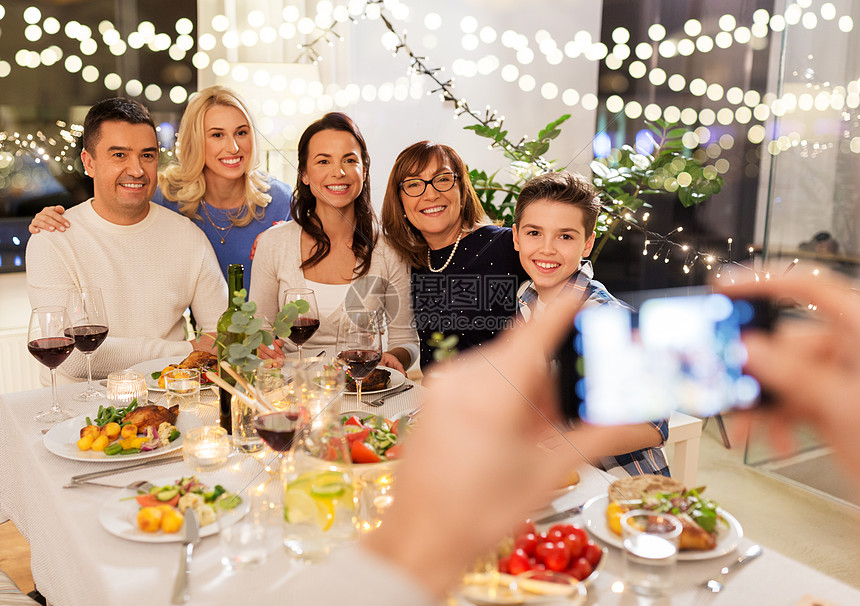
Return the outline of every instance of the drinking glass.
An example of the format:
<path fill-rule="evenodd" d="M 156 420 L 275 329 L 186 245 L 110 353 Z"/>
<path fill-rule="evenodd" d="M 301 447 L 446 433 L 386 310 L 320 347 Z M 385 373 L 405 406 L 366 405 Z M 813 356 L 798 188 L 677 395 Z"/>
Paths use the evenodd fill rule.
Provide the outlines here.
<path fill-rule="evenodd" d="M 383 517 L 386 511 L 392 505 L 392 490 L 394 482 L 394 472 L 390 469 L 378 469 L 362 474 L 360 482 L 360 495 L 359 499 L 360 509 L 360 527 L 363 532 L 369 532 L 381 526 Z"/>
<path fill-rule="evenodd" d="M 361 401 L 362 382 L 377 366 L 381 360 L 382 354 L 382 333 L 377 310 L 355 309 L 345 311 L 344 317 L 339 328 L 337 344 L 338 356 L 347 366 L 348 373 L 356 383 L 358 403 Z"/>
<path fill-rule="evenodd" d="M 81 288 L 70 289 L 67 295 L 66 306 L 72 326 L 68 334 L 75 340 L 75 348 L 84 354 L 87 362 L 88 380 L 86 389 L 73 398 L 79 401 L 91 401 L 105 397 L 100 392 L 96 390 L 92 380 L 91 357 L 94 351 L 101 345 L 108 335 L 108 318 L 100 288 L 86 286 Z"/>
<path fill-rule="evenodd" d="M 355 539 L 357 535 L 358 505 L 353 483 L 353 472 L 345 437 L 338 415 L 329 410 L 320 410 L 301 431 L 299 438 L 295 440 L 284 466 L 283 514 L 284 524 L 284 545 L 296 559 L 311 562 L 324 558 L 337 548 Z"/>
<path fill-rule="evenodd" d="M 164 374 L 168 408 L 178 404 L 179 411 L 197 415 L 200 401 L 200 369 L 174 369 Z"/>
<path fill-rule="evenodd" d="M 216 471 L 225 465 L 232 450 L 227 430 L 219 426 L 202 426 L 186 430 L 184 438 L 182 452 L 184 461 L 189 468 L 196 472 L 202 473 Z"/>
<path fill-rule="evenodd" d="M 315 297 L 314 290 L 306 288 L 293 288 L 284 291 L 282 305 L 300 300 L 304 300 L 308 304 L 309 308 L 307 312 L 300 313 L 294 321 L 291 330 L 289 340 L 296 344 L 298 351 L 298 361 L 302 362 L 302 348 L 305 342 L 310 339 L 320 326 L 320 320 L 317 303 Z"/>
<path fill-rule="evenodd" d="M 677 518 L 669 514 L 640 509 L 624 513 L 620 519 L 624 550 L 624 579 L 636 594 L 656 596 L 668 594 L 672 587 L 679 548 L 679 542 L 682 529 L 682 524 Z"/>
<path fill-rule="evenodd" d="M 35 415 L 35 420 L 47 423 L 53 423 L 72 418 L 72 413 L 60 407 L 57 395 L 56 380 L 56 368 L 67 359 L 74 349 L 74 339 L 68 335 L 72 327 L 65 307 L 59 306 L 46 306 L 34 308 L 31 313 L 28 331 L 28 351 L 42 364 L 49 368 L 51 372 L 52 396 L 52 404 L 50 408 L 39 412 Z"/>
<path fill-rule="evenodd" d="M 246 497 L 249 503 L 249 512 L 236 521 L 234 510 L 217 508 L 220 541 L 222 552 L 222 564 L 232 571 L 247 569 L 265 563 L 268 555 L 268 531 L 270 526 L 274 526 L 277 520 L 279 506 L 271 500 L 262 486 L 250 488 Z"/>

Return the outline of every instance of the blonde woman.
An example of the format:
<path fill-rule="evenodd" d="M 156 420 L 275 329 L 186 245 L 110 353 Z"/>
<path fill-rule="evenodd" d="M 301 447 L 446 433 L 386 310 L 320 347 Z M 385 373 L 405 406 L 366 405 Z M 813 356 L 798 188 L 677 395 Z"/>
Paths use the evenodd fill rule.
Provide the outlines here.
<path fill-rule="evenodd" d="M 229 263 L 245 264 L 245 288 L 249 288 L 253 245 L 258 235 L 276 223 L 290 218 L 291 191 L 289 186 L 258 169 L 256 131 L 253 120 L 243 100 L 232 90 L 219 86 L 212 86 L 198 92 L 187 106 L 181 121 L 177 141 L 176 162 L 166 167 L 159 176 L 159 188 L 152 201 L 188 217 L 203 230 L 212 245 L 225 276 Z M 63 231 L 71 225 L 63 216 L 63 206 L 46 207 L 35 216 L 30 226 L 31 234 L 42 229 Z"/>

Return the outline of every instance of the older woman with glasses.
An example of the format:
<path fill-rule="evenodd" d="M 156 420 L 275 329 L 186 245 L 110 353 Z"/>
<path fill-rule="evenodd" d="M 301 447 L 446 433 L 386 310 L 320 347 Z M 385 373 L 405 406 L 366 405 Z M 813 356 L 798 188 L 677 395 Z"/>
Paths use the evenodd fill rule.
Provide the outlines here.
<path fill-rule="evenodd" d="M 382 226 L 389 243 L 412 268 L 411 289 L 415 320 L 421 344 L 421 364 L 423 369 L 433 362 L 433 350 L 428 341 L 433 333 L 458 336 L 460 352 L 490 339 L 508 325 L 517 308 L 516 294 L 519 283 L 527 277 L 514 250 L 511 230 L 490 223 L 471 184 L 465 164 L 456 151 L 447 146 L 423 140 L 403 150 L 397 158 L 390 174 L 382 208 Z"/>

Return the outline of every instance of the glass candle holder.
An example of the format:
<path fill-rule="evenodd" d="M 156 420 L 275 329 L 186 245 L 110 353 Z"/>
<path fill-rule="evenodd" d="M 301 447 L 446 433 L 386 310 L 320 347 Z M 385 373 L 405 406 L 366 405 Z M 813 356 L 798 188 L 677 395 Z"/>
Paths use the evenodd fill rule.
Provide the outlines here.
<path fill-rule="evenodd" d="M 183 458 L 188 467 L 195 471 L 200 473 L 216 471 L 225 465 L 232 449 L 229 437 L 225 429 L 219 426 L 201 426 L 185 431 L 183 446 Z"/>
<path fill-rule="evenodd" d="M 112 372 L 107 376 L 106 397 L 113 406 L 120 407 L 126 407 L 136 398 L 139 407 L 147 404 L 148 394 L 145 379 L 143 374 L 130 370 L 121 370 Z"/>

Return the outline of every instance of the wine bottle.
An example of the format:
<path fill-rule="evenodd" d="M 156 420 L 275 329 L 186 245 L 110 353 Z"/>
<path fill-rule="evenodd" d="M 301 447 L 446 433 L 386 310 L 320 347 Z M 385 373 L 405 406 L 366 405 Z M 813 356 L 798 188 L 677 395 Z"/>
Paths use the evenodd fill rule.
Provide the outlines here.
<path fill-rule="evenodd" d="M 217 324 L 217 339 L 218 367 L 219 377 L 234 386 L 236 381 L 221 367 L 221 361 L 227 359 L 227 349 L 230 344 L 244 340 L 244 334 L 230 333 L 228 329 L 231 324 L 233 313 L 240 308 L 232 302 L 237 292 L 243 289 L 244 279 L 244 267 L 240 264 L 229 264 L 228 269 L 228 307 L 220 317 Z M 220 424 L 228 433 L 232 435 L 231 406 L 231 393 L 219 387 Z"/>

